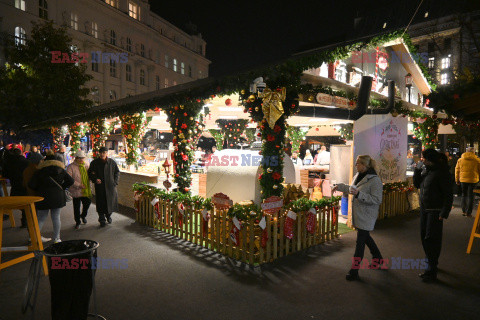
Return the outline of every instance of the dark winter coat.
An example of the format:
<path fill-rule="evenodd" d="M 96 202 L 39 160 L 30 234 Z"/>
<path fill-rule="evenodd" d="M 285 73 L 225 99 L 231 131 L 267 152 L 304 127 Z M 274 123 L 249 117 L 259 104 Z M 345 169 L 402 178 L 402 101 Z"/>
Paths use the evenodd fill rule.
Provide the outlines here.
<path fill-rule="evenodd" d="M 105 164 L 102 159 L 98 158 L 92 161 L 88 170 L 89 179 L 94 183 L 95 189 L 95 196 L 97 211 L 107 214 L 118 211 L 118 199 L 116 187 L 117 187 L 119 180 L 119 174 L 120 172 L 115 161 L 107 157 Z M 98 178 L 103 182 L 97 185 L 96 181 Z"/>
<path fill-rule="evenodd" d="M 20 155 L 6 154 L 5 157 L 3 171 L 3 175 L 10 180 L 11 187 L 10 196 L 24 196 L 27 194 L 27 190 L 23 185 L 23 172 L 29 165 L 29 161 Z"/>
<path fill-rule="evenodd" d="M 419 168 L 415 169 L 414 174 L 413 181 L 416 188 L 420 189 L 420 208 L 425 211 L 432 210 L 440 210 L 440 216 L 446 219 L 448 217 L 452 207 L 453 199 L 453 187 L 452 189 L 453 178 L 449 171 L 448 166 L 434 165 L 425 169 Z"/>
<path fill-rule="evenodd" d="M 39 170 L 35 172 L 32 178 L 28 184 L 29 188 L 35 191 L 36 195 L 45 198 L 41 202 L 37 202 L 36 205 L 37 210 L 42 210 L 60 208 L 64 207 L 66 204 L 65 189 L 73 185 L 74 181 L 72 177 L 66 172 L 64 164 L 56 160 L 48 160 L 39 164 L 38 168 Z"/>

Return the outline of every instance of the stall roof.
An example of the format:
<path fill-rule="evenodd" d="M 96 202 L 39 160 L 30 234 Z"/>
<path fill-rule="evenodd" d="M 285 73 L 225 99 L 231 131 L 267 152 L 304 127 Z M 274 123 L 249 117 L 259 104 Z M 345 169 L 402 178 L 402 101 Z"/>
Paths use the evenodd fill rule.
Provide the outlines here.
<path fill-rule="evenodd" d="M 385 34 L 377 34 L 325 46 L 294 55 L 290 58 L 262 66 L 258 68 L 222 77 L 201 79 L 183 84 L 125 98 L 98 106 L 93 107 L 80 113 L 68 115 L 42 123 L 35 126 L 58 125 L 78 121 L 86 121 L 96 118 L 117 116 L 122 113 L 146 111 L 158 107 L 168 107 L 175 103 L 180 104 L 188 97 L 205 97 L 211 94 L 222 95 L 227 95 L 247 86 L 257 77 L 277 72 L 279 68 L 283 66 L 288 70 L 294 65 L 301 65 L 306 70 L 314 65 L 332 58 L 340 51 L 349 52 L 366 48 L 372 48 L 395 40 L 402 36 L 400 32 Z M 427 91 L 428 84 L 425 78 L 418 76 L 422 72 L 418 72 L 416 81 L 425 82 L 416 85 Z M 402 39 L 397 45 L 407 47 Z M 412 71 L 421 69 L 413 66 Z"/>

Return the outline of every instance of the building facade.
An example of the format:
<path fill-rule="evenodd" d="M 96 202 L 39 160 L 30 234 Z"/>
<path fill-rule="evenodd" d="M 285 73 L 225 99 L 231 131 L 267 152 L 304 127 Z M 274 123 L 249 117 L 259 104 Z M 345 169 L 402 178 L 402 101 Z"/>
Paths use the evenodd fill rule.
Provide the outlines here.
<path fill-rule="evenodd" d="M 88 64 L 87 71 L 94 78 L 86 85 L 92 89 L 91 98 L 98 105 L 122 98 L 160 89 L 207 77 L 210 61 L 205 57 L 206 43 L 201 36 L 188 34 L 152 12 L 147 0 L 0 0 L 0 32 L 5 36 L 14 36 L 17 42 L 23 42 L 31 31 L 32 26 L 31 21 L 52 20 L 57 25 L 67 25 L 74 44 L 79 53 L 84 53 Z M 0 63 L 5 63 L 3 50 L 0 46 Z"/>
<path fill-rule="evenodd" d="M 419 52 L 428 54 L 428 67 L 437 85 L 447 85 L 452 83 L 455 79 L 463 77 L 468 77 L 472 75 L 480 76 L 480 11 L 472 11 L 474 12 L 460 13 L 451 15 L 412 25 L 408 30 L 414 44 Z"/>

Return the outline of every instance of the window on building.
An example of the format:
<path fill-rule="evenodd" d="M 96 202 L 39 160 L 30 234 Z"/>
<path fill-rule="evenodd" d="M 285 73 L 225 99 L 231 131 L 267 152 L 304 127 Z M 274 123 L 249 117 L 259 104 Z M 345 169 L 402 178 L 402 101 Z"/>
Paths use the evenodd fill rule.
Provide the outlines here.
<path fill-rule="evenodd" d="M 451 57 L 450 55 L 446 57 L 441 59 L 441 70 L 450 68 L 450 61 Z"/>
<path fill-rule="evenodd" d="M 25 5 L 25 0 L 15 0 L 15 6 L 16 8 L 21 10 L 24 11 L 26 10 Z"/>
<path fill-rule="evenodd" d="M 142 68 L 140 71 L 140 83 L 141 85 L 145 85 L 145 72 Z"/>
<path fill-rule="evenodd" d="M 174 87 L 175 85 L 176 87 L 177 83 L 174 79 L 173 84 Z"/>
<path fill-rule="evenodd" d="M 132 70 L 131 65 L 127 64 L 126 67 L 126 81 L 131 82 L 132 82 Z"/>
<path fill-rule="evenodd" d="M 95 105 L 99 105 L 100 103 L 100 97 L 99 88 L 95 86 L 91 89 L 91 93 L 92 99 Z"/>
<path fill-rule="evenodd" d="M 91 29 L 91 35 L 95 37 L 96 38 L 98 38 L 98 26 L 96 22 L 92 22 Z"/>
<path fill-rule="evenodd" d="M 145 57 L 145 46 L 146 45 L 142 44 L 140 46 L 140 55 L 143 57 Z"/>
<path fill-rule="evenodd" d="M 165 55 L 165 67 L 168 68 L 169 68 L 169 56 L 167 55 Z"/>
<path fill-rule="evenodd" d="M 441 84 L 444 85 L 449 84 L 450 81 L 448 72 L 445 72 L 441 74 Z"/>
<path fill-rule="evenodd" d="M 174 58 L 173 61 L 173 71 L 177 72 L 177 59 Z"/>
<path fill-rule="evenodd" d="M 117 98 L 116 92 L 114 90 L 110 90 L 109 96 L 110 94 L 110 101 L 115 101 Z"/>
<path fill-rule="evenodd" d="M 167 88 L 169 84 L 169 82 L 167 78 L 165 78 L 164 85 L 165 88 Z"/>
<path fill-rule="evenodd" d="M 135 19 L 139 19 L 139 7 L 135 2 L 129 1 L 129 16 Z"/>
<path fill-rule="evenodd" d="M 110 44 L 112 45 L 116 45 L 116 34 L 114 30 L 111 30 L 110 33 Z"/>
<path fill-rule="evenodd" d="M 428 68 L 432 69 L 435 68 L 435 58 L 433 57 L 429 57 L 428 60 Z"/>
<path fill-rule="evenodd" d="M 77 14 L 72 12 L 71 15 L 71 21 L 70 25 L 72 29 L 77 30 L 78 30 L 78 16 Z"/>
<path fill-rule="evenodd" d="M 118 0 L 105 0 L 105 2 L 113 7 L 118 8 Z"/>
<path fill-rule="evenodd" d="M 128 52 L 132 52 L 132 42 L 131 38 L 127 37 L 126 42 L 126 49 Z"/>
<path fill-rule="evenodd" d="M 39 17 L 43 19 L 48 20 L 48 5 L 47 0 L 39 0 Z"/>
<path fill-rule="evenodd" d="M 156 80 L 155 78 L 156 82 L 156 90 L 160 90 L 160 76 L 156 75 Z"/>
<path fill-rule="evenodd" d="M 156 58 L 155 60 L 156 64 L 160 64 L 160 55 L 161 57 L 160 51 L 157 51 L 156 54 Z"/>
<path fill-rule="evenodd" d="M 184 62 L 181 62 L 181 74 L 184 75 L 185 73 L 185 66 Z"/>
<path fill-rule="evenodd" d="M 25 45 L 26 39 L 26 34 L 25 29 L 24 29 L 21 27 L 16 27 L 15 30 L 15 43 L 17 46 L 20 45 Z"/>
<path fill-rule="evenodd" d="M 91 66 L 92 71 L 97 72 L 98 72 L 98 62 L 93 62 L 92 61 Z"/>
<path fill-rule="evenodd" d="M 450 50 L 451 48 L 451 38 L 445 38 L 444 41 L 444 49 L 446 50 Z"/>
<path fill-rule="evenodd" d="M 429 48 L 427 49 L 429 53 L 433 53 L 435 51 L 434 47 L 434 43 L 433 42 L 429 42 L 427 46 Z"/>
<path fill-rule="evenodd" d="M 192 68 L 189 64 L 188 69 L 188 76 L 191 77 L 192 77 Z"/>
<path fill-rule="evenodd" d="M 116 61 L 112 60 L 110 60 L 110 76 L 112 77 L 116 77 Z"/>
<path fill-rule="evenodd" d="M 197 72 L 199 73 L 198 78 L 201 79 L 203 78 L 202 71 L 200 70 Z"/>

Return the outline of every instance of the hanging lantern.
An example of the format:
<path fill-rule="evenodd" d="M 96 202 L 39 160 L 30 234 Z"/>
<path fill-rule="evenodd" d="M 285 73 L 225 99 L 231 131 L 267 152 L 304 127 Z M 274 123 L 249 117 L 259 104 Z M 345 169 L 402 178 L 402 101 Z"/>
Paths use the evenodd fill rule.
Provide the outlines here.
<path fill-rule="evenodd" d="M 405 85 L 407 88 L 412 86 L 413 84 L 413 78 L 411 74 L 409 72 L 405 77 Z"/>

